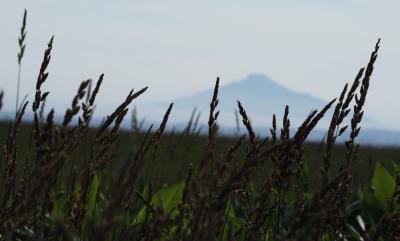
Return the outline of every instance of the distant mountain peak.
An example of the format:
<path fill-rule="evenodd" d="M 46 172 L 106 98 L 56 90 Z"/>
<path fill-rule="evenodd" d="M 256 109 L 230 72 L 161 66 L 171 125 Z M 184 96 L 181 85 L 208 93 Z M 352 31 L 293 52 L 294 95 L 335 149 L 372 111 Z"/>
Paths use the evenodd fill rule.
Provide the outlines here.
<path fill-rule="evenodd" d="M 297 93 L 282 85 L 278 82 L 274 80 L 270 77 L 264 74 L 260 73 L 251 73 L 244 78 L 239 81 L 232 82 L 225 85 L 222 84 L 221 89 L 225 89 L 227 93 L 231 92 L 235 93 L 235 92 L 239 93 L 239 97 L 244 96 L 240 92 L 246 91 L 251 93 L 252 95 L 256 95 L 265 96 L 265 94 L 272 93 L 276 95 L 283 96 L 290 95 L 293 93 Z"/>
<path fill-rule="evenodd" d="M 252 73 L 250 74 L 249 74 L 243 79 L 239 81 L 234 82 L 237 83 L 244 83 L 259 84 L 263 85 L 267 84 L 271 84 L 279 86 L 279 84 L 267 75 L 260 73 Z"/>
<path fill-rule="evenodd" d="M 271 79 L 270 77 L 262 73 L 252 73 L 248 74 L 245 78 L 246 81 L 246 79 L 249 80 L 266 80 L 270 81 Z"/>
<path fill-rule="evenodd" d="M 265 125 L 269 123 L 273 114 L 281 115 L 286 105 L 290 106 L 290 116 L 295 123 L 299 123 L 313 110 L 323 107 L 327 102 L 311 95 L 299 93 L 288 88 L 264 74 L 260 73 L 252 73 L 247 75 L 242 79 L 238 81 L 231 81 L 224 83 L 223 78 L 221 82 L 218 97 L 219 101 L 218 108 L 221 114 L 218 120 L 222 123 L 235 123 L 234 110 L 237 110 L 237 100 L 240 100 L 248 113 L 255 121 L 259 121 Z M 209 108 L 209 104 L 214 90 L 211 87 L 210 89 L 198 92 L 188 96 L 172 100 L 171 101 L 175 103 L 174 108 L 175 117 L 180 121 L 184 121 L 194 108 L 203 113 L 207 113 Z M 163 107 L 166 103 L 160 103 Z"/>
<path fill-rule="evenodd" d="M 283 116 L 285 105 L 289 105 L 289 116 L 292 126 L 298 126 L 305 120 L 311 111 L 322 108 L 329 102 L 316 97 L 309 93 L 302 93 L 288 88 L 264 74 L 260 73 L 252 73 L 247 75 L 242 79 L 238 81 L 228 81 L 224 83 L 223 78 L 219 89 L 218 98 L 219 100 L 217 108 L 220 112 L 218 120 L 220 124 L 228 126 L 235 126 L 235 111 L 237 111 L 237 100 L 240 100 L 252 121 L 255 126 L 269 126 L 271 122 L 273 113 L 277 115 L 278 120 Z M 185 97 L 175 99 L 170 101 L 174 102 L 174 108 L 171 117 L 171 121 L 180 122 L 185 122 L 190 116 L 194 108 L 197 107 L 197 111 L 203 113 L 200 118 L 200 122 L 207 123 L 210 101 L 214 90 L 210 88 Z M 159 119 L 159 113 L 163 113 L 165 106 L 168 106 L 169 102 L 157 102 L 159 103 L 148 104 L 144 109 L 149 111 L 144 115 L 150 119 Z M 328 112 L 325 118 L 321 121 L 320 125 L 328 126 L 331 112 Z"/>

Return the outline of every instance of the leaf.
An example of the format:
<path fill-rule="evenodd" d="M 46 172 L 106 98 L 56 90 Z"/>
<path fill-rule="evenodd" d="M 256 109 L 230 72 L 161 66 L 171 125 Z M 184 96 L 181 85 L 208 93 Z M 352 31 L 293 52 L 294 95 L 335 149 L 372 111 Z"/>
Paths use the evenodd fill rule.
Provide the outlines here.
<path fill-rule="evenodd" d="M 377 163 L 372 181 L 372 186 L 375 192 L 376 197 L 386 209 L 388 205 L 388 202 L 393 193 L 395 189 L 395 181 L 394 179 L 388 171 L 379 163 Z"/>
<path fill-rule="evenodd" d="M 59 196 L 55 199 L 53 208 L 51 212 L 51 216 L 54 217 L 62 217 L 60 216 L 64 215 L 64 208 L 67 201 L 66 196 L 64 193 L 62 193 L 58 195 Z"/>
<path fill-rule="evenodd" d="M 162 206 L 165 212 L 168 213 L 172 212 L 177 206 L 180 201 L 181 201 L 184 184 L 183 182 L 179 182 L 181 183 L 173 184 L 161 189 L 153 195 L 151 203 L 154 207 L 159 207 L 162 203 Z M 139 211 L 136 223 L 142 223 L 144 220 L 145 212 L 145 208 L 147 207 L 144 207 Z"/>
<path fill-rule="evenodd" d="M 162 204 L 164 209 L 167 213 L 172 211 L 172 209 L 176 207 L 179 202 L 180 202 L 182 197 L 183 187 L 184 186 L 183 182 L 181 182 L 176 184 L 168 186 L 167 187 L 160 190 L 154 195 L 152 201 L 153 205 L 158 206 L 160 206 L 162 201 Z"/>
<path fill-rule="evenodd" d="M 360 198 L 362 207 L 361 210 L 362 216 L 364 217 L 364 221 L 367 221 L 370 225 L 374 225 L 378 223 L 381 217 L 384 213 L 385 206 L 384 205 L 381 201 L 377 199 L 377 198 L 373 193 L 368 190 L 365 190 L 361 191 L 360 189 L 359 194 Z"/>
<path fill-rule="evenodd" d="M 394 171 L 396 175 L 400 175 L 400 164 L 393 163 Z"/>
<path fill-rule="evenodd" d="M 97 175 L 95 174 L 91 183 L 89 187 L 88 202 L 86 208 L 87 212 L 86 213 L 86 219 L 89 221 L 93 215 L 97 200 L 99 188 L 100 186 L 100 181 Z"/>
<path fill-rule="evenodd" d="M 232 224 L 231 228 L 236 231 L 245 226 L 246 224 L 246 220 L 242 218 L 237 216 L 234 209 L 234 204 L 231 199 L 227 204 L 227 208 L 225 211 L 225 215 L 227 218 L 226 222 L 227 221 L 228 221 Z M 226 226 L 225 228 L 223 237 L 223 240 L 226 240 L 227 232 L 228 230 Z"/>

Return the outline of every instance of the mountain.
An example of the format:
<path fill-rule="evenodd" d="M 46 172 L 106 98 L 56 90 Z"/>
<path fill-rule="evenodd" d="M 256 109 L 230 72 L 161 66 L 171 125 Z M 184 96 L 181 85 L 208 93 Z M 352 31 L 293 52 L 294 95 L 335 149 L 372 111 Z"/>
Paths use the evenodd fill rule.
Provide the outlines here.
<path fill-rule="evenodd" d="M 237 100 L 240 100 L 251 120 L 254 130 L 259 134 L 263 136 L 268 133 L 268 130 L 271 125 L 272 115 L 276 113 L 278 129 L 281 125 L 285 106 L 289 105 L 289 116 L 291 123 L 292 134 L 297 128 L 306 118 L 310 112 L 316 109 L 321 110 L 329 101 L 323 100 L 306 93 L 300 93 L 285 87 L 267 76 L 262 74 L 250 74 L 241 80 L 225 84 L 221 79 L 218 96 L 219 102 L 217 108 L 220 112 L 218 119 L 220 126 L 221 134 L 230 135 L 236 133 L 236 124 L 235 111 L 237 111 Z M 213 93 L 213 89 L 210 89 L 196 93 L 192 95 L 172 100 L 174 106 L 169 121 L 169 127 L 173 126 L 179 129 L 183 129 L 186 125 L 195 107 L 197 112 L 202 113 L 199 124 L 203 126 L 203 132 L 207 129 L 206 125 L 208 120 L 209 106 Z M 358 141 L 365 144 L 382 145 L 400 145 L 400 132 L 375 129 L 367 129 L 376 123 L 365 115 L 362 124 L 363 130 L 362 130 Z M 159 103 L 149 103 L 138 106 L 138 112 L 140 116 L 144 117 L 151 122 L 156 122 L 162 119 L 163 114 L 168 106 L 170 102 L 163 102 Z M 310 135 L 309 140 L 316 141 L 320 141 L 326 135 L 333 109 L 332 107 Z M 339 139 L 338 142 L 345 141 L 345 139 Z M 344 137 L 348 136 L 348 133 L 344 133 Z M 241 125 L 241 131 L 245 130 Z M 347 124 L 350 120 L 345 120 Z"/>
<path fill-rule="evenodd" d="M 289 105 L 289 115 L 293 124 L 300 124 L 312 110 L 321 108 L 327 104 L 327 101 L 318 98 L 304 93 L 300 93 L 289 89 L 281 85 L 267 76 L 260 74 L 250 74 L 242 80 L 226 84 L 221 79 L 218 97 L 219 103 L 217 108 L 220 112 L 219 121 L 220 125 L 235 126 L 235 110 L 237 110 L 237 100 L 240 100 L 253 122 L 257 126 L 270 126 L 272 117 L 274 113 L 278 116 L 282 117 L 286 105 Z M 202 91 L 189 96 L 173 100 L 174 106 L 172 117 L 174 122 L 180 122 L 187 121 L 194 107 L 202 113 L 201 121 L 205 124 L 208 116 L 209 104 L 213 93 L 213 89 Z M 152 115 L 151 112 L 155 113 L 159 113 L 158 108 L 167 106 L 167 103 L 158 103 L 143 106 L 143 109 L 147 109 L 152 111 L 146 111 L 146 116 Z"/>
<path fill-rule="evenodd" d="M 278 128 L 280 128 L 285 106 L 289 106 L 289 117 L 291 121 L 292 134 L 304 120 L 312 110 L 323 108 L 329 101 L 320 99 L 309 94 L 296 92 L 281 85 L 267 76 L 260 74 L 251 74 L 241 80 L 225 84 L 221 79 L 218 97 L 219 101 L 217 108 L 220 112 L 218 119 L 220 126 L 221 134 L 226 135 L 236 134 L 236 124 L 235 111 L 237 111 L 237 100 L 240 100 L 252 122 L 253 127 L 256 132 L 262 136 L 268 135 L 268 130 L 271 125 L 272 116 L 275 112 L 277 116 Z M 209 109 L 209 104 L 213 94 L 213 88 L 196 93 L 192 95 L 164 102 L 154 103 L 145 103 L 137 104 L 138 114 L 138 119 L 145 119 L 145 127 L 151 123 L 158 124 L 161 120 L 170 102 L 175 102 L 169 119 L 167 128 L 174 128 L 181 129 L 185 128 L 193 110 L 196 106 L 197 113 L 201 112 L 200 124 L 203 128 L 204 134 L 206 134 Z M 370 123 L 374 123 L 365 115 L 362 124 L 362 129 L 358 141 L 363 144 L 382 145 L 393 145 L 400 146 L 400 131 L 394 131 L 375 129 L 371 129 Z M 326 134 L 332 112 L 332 109 L 310 135 L 309 140 L 316 141 L 320 141 Z M 12 120 L 14 117 L 14 112 L 0 112 L 0 120 Z M 95 114 L 92 124 L 97 125 L 103 120 L 103 116 L 98 116 Z M 32 121 L 32 114 L 28 111 L 23 119 L 26 121 Z M 62 122 L 63 115 L 57 114 L 54 119 L 58 123 Z M 129 129 L 129 119 L 122 126 Z M 241 125 L 241 131 L 244 132 L 244 128 Z M 348 137 L 347 132 L 343 136 Z M 346 139 L 340 139 L 337 141 L 343 141 Z"/>

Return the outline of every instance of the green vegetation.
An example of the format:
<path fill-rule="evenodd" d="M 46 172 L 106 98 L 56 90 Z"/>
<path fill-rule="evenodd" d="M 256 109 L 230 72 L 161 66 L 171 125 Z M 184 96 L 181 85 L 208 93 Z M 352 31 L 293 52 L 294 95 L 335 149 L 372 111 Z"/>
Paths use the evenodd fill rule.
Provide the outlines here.
<path fill-rule="evenodd" d="M 93 80 L 86 80 L 81 83 L 61 123 L 54 123 L 54 110 L 44 111 L 44 103 L 49 93 L 45 89 L 53 44 L 51 37 L 40 67 L 33 104 L 23 101 L 13 123 L 1 123 L 0 202 L 0 240 L 299 240 L 400 240 L 400 166 L 395 163 L 400 151 L 395 149 L 359 148 L 357 141 L 370 79 L 379 48 L 377 43 L 366 68 L 361 69 L 352 83 L 346 84 L 339 96 L 320 110 L 313 111 L 293 133 L 290 127 L 289 107 L 285 107 L 281 129 L 277 123 L 277 117 L 273 117 L 269 139 L 261 139 L 255 134 L 243 104 L 238 101 L 238 110 L 248 134 L 233 139 L 218 137 L 218 78 L 211 98 L 207 136 L 200 136 L 196 124 L 191 121 L 183 132 L 164 134 L 169 116 L 173 114 L 173 103 L 168 107 L 158 129 L 151 126 L 143 132 L 137 126 L 137 120 L 132 119 L 133 131 L 120 131 L 120 127 L 132 102 L 147 90 L 131 91 L 114 112 L 108 115 L 98 128 L 89 128 L 97 94 L 105 77 L 101 74 L 92 91 Z M 325 142 L 318 144 L 306 143 L 308 135 L 332 107 L 333 113 Z M 31 106 L 34 118 L 33 123 L 22 123 L 22 116 Z M 344 145 L 336 145 L 336 140 L 348 127 L 350 134 Z"/>

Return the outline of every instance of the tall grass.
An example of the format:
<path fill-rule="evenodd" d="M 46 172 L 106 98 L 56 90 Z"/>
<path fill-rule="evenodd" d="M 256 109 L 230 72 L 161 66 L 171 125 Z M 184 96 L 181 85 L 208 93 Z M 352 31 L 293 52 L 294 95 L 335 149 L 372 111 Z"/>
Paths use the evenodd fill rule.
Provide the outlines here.
<path fill-rule="evenodd" d="M 132 102 L 146 92 L 147 86 L 134 93 L 132 89 L 126 97 L 105 119 L 99 127 L 92 131 L 89 127 L 97 96 L 106 77 L 101 74 L 92 92 L 92 80 L 86 80 L 81 83 L 61 123 L 54 123 L 54 108 L 44 114 L 43 105 L 50 92 L 44 90 L 49 74 L 47 70 L 50 63 L 54 40 L 52 36 L 48 44 L 39 70 L 32 107 L 34 117 L 28 151 L 24 153 L 19 149 L 18 131 L 28 104 L 26 100 L 18 110 L 16 120 L 10 124 L 1 157 L 0 202 L 0 240 L 400 240 L 400 178 L 395 179 L 389 171 L 378 164 L 371 182 L 375 190 L 367 189 L 356 192 L 353 188 L 353 165 L 359 154 L 357 140 L 364 111 L 364 106 L 373 69 L 379 48 L 378 40 L 366 68 L 361 69 L 352 83 L 345 85 L 339 96 L 318 110 L 314 110 L 292 134 L 288 105 L 284 110 L 282 126 L 279 131 L 276 116 L 273 117 L 270 139 L 261 139 L 256 135 L 244 106 L 246 100 L 238 101 L 238 112 L 247 134 L 237 138 L 236 143 L 222 153 L 217 147 L 218 133 L 218 110 L 219 78 L 217 78 L 210 104 L 207 143 L 204 147 L 203 156 L 189 168 L 186 178 L 175 184 L 155 190 L 151 184 L 139 185 L 138 178 L 146 161 L 156 159 L 159 146 L 169 118 L 173 113 L 173 103 L 169 105 L 156 132 L 151 125 L 137 140 L 137 144 L 125 160 L 117 160 L 115 150 L 121 125 Z M 304 163 L 305 141 L 317 124 L 334 105 L 334 109 L 328 132 L 317 188 L 310 188 L 313 174 L 309 173 Z M 348 127 L 350 134 L 346 143 L 345 164 L 337 170 L 331 170 L 331 156 L 337 137 L 343 135 Z M 195 111 L 180 139 L 189 140 L 191 136 L 198 135 Z M 269 167 L 257 182 L 253 177 L 258 170 L 265 165 Z M 132 127 L 139 133 L 138 121 L 134 112 Z M 171 145 L 171 154 L 184 142 L 180 141 Z M 347 116 L 351 117 L 350 124 L 345 124 Z"/>
<path fill-rule="evenodd" d="M 25 42 L 26 34 L 26 23 L 27 15 L 27 11 L 25 8 L 24 12 L 22 24 L 20 31 L 20 36 L 18 39 L 19 51 L 17 56 L 18 58 L 18 68 L 17 83 L 16 102 L 15 112 L 17 113 L 18 112 L 19 104 L 20 86 L 21 76 L 21 64 L 25 51 L 26 46 Z"/>

